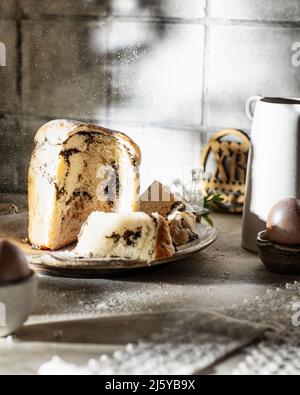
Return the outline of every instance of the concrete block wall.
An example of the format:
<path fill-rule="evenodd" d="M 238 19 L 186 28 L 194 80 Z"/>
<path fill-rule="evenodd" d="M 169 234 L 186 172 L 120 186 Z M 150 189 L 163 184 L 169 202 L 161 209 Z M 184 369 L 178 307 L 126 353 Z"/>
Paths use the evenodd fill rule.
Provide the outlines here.
<path fill-rule="evenodd" d="M 300 69 L 292 64 L 292 44 L 300 41 L 300 0 L 63 0 L 0 0 L 0 42 L 5 43 L 7 66 L 0 68 L 0 191 L 26 191 L 26 173 L 34 135 L 39 126 L 53 118 L 74 118 L 92 121 L 127 132 L 140 143 L 144 156 L 143 185 L 156 176 L 167 182 L 176 176 L 177 167 L 197 166 L 201 148 L 211 132 L 226 127 L 250 131 L 250 123 L 245 116 L 244 104 L 248 96 L 255 94 L 270 96 L 300 96 Z"/>

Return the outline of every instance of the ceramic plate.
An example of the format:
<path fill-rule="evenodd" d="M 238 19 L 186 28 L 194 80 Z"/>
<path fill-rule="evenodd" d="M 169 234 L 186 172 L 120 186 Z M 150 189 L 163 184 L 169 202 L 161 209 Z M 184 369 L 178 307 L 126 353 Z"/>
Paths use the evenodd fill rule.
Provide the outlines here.
<path fill-rule="evenodd" d="M 163 264 L 179 261 L 190 257 L 208 247 L 215 242 L 218 236 L 218 232 L 216 229 L 206 225 L 198 225 L 199 239 L 183 246 L 179 248 L 177 252 L 173 257 L 149 263 L 140 261 L 135 261 L 123 259 L 111 259 L 85 258 L 79 257 L 72 252 L 74 246 L 70 246 L 68 249 L 55 252 L 47 252 L 33 250 L 30 245 L 26 242 L 27 222 L 27 213 L 5 216 L 0 218 L 0 237 L 9 239 L 19 246 L 24 252 L 28 258 L 32 269 L 42 274 L 59 277 L 90 278 L 99 278 L 121 274 L 128 273 L 134 270 L 148 269 Z"/>

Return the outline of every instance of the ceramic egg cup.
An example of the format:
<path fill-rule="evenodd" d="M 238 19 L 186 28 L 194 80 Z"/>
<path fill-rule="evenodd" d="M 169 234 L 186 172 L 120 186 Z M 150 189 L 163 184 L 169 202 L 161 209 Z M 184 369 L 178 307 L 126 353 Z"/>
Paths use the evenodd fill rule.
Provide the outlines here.
<path fill-rule="evenodd" d="M 5 284 L 0 284 L 0 337 L 4 337 L 14 333 L 15 331 L 19 329 L 28 318 L 32 311 L 37 289 L 37 275 L 33 272 L 28 278 L 13 283 Z"/>
<path fill-rule="evenodd" d="M 259 233 L 257 239 L 258 254 L 261 260 L 269 271 L 283 274 L 300 275 L 300 245 L 285 245 L 273 242 L 269 240 L 267 234 L 267 230 L 266 230 Z"/>

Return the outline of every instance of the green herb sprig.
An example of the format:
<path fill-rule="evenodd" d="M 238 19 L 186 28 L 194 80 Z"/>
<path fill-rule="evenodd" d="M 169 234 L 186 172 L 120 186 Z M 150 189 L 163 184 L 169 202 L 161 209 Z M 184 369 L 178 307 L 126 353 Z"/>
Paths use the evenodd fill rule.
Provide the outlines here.
<path fill-rule="evenodd" d="M 214 226 L 213 220 L 211 218 L 211 212 L 213 208 L 213 206 L 221 204 L 223 202 L 223 198 L 221 194 L 219 193 L 211 193 L 213 192 L 209 193 L 204 198 L 204 209 L 208 210 L 202 216 L 202 217 L 210 226 Z"/>

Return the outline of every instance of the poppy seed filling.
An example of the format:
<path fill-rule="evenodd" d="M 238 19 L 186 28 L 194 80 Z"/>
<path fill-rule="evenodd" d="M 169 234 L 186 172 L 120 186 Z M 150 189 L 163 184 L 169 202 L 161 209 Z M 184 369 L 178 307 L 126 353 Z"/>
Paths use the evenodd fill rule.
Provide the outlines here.
<path fill-rule="evenodd" d="M 136 246 L 136 243 L 138 239 L 142 237 L 142 227 L 139 227 L 134 230 L 126 230 L 123 235 L 118 234 L 114 232 L 111 236 L 107 236 L 106 238 L 109 239 L 111 239 L 115 242 L 113 243 L 117 243 L 121 240 L 123 240 L 127 246 Z"/>

